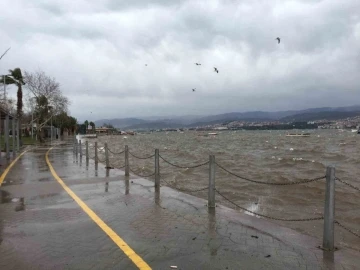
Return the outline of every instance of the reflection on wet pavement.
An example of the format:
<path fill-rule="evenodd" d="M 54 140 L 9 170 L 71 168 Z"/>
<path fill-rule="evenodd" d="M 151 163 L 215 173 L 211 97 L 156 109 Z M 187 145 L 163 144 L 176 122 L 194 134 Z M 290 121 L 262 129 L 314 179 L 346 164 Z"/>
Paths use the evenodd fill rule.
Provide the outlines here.
<path fill-rule="evenodd" d="M 20 204 L 16 205 L 15 210 L 16 212 L 25 210 L 25 207 L 24 198 L 20 198 L 19 203 Z"/>
<path fill-rule="evenodd" d="M 0 201 L 1 205 L 3 203 L 8 203 L 12 201 L 12 198 L 10 197 L 10 193 L 6 191 L 2 190 L 0 190 Z"/>

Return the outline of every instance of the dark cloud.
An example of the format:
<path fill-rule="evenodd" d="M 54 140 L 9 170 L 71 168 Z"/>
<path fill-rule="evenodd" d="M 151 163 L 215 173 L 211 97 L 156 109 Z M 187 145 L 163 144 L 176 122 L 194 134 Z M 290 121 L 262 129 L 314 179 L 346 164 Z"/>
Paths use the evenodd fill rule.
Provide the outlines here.
<path fill-rule="evenodd" d="M 71 112 L 81 119 L 88 117 L 90 111 L 99 118 L 137 116 L 187 114 L 205 114 L 232 111 L 293 109 L 315 106 L 334 106 L 351 105 L 360 100 L 360 83 L 358 79 L 360 70 L 360 14 L 360 2 L 356 0 L 341 1 L 335 0 L 322 1 L 300 0 L 286 1 L 254 0 L 234 1 L 230 0 L 146 1 L 88 1 L 84 0 L 18 1 L 3 0 L 3 5 L 13 7 L 2 11 L 0 27 L 1 42 L 0 51 L 12 46 L 11 50 L 0 63 L 0 74 L 15 66 L 30 71 L 41 68 L 60 82 L 63 90 L 72 101 Z M 213 72 L 215 65 L 219 70 L 219 75 Z M 280 44 L 274 39 L 278 36 L 282 38 Z M 202 66 L 195 66 L 194 62 L 201 62 Z M 192 93 L 191 88 L 197 88 L 196 93 Z M 83 104 L 90 108 L 88 113 Z"/>

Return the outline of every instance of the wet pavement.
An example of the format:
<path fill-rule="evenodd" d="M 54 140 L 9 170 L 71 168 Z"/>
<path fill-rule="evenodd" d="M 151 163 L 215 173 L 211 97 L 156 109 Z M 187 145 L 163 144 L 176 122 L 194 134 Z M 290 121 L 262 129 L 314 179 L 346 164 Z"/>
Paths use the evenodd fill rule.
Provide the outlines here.
<path fill-rule="evenodd" d="M 133 176 L 126 178 L 122 170 L 106 170 L 105 165 L 99 164 L 97 171 L 92 160 L 87 164 L 84 157 L 76 160 L 70 145 L 58 145 L 49 154 L 50 162 L 63 182 L 117 234 L 153 269 L 171 269 L 170 266 L 176 266 L 180 269 L 356 269 L 360 264 L 359 252 L 342 247 L 334 253 L 324 252 L 316 246 L 321 245 L 321 237 L 316 239 L 266 221 L 219 205 L 215 210 L 209 211 L 204 200 L 162 186 L 159 194 L 154 192 L 153 182 Z M 52 175 L 45 159 L 45 154 L 49 147 L 41 147 L 25 153 L 11 169 L 0 189 L 0 269 L 138 269 L 128 257 L 70 196 Z"/>

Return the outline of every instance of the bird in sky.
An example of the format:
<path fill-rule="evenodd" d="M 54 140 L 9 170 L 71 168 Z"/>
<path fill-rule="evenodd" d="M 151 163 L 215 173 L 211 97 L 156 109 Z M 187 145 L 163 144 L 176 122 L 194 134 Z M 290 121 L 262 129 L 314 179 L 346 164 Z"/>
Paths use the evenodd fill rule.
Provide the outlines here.
<path fill-rule="evenodd" d="M 195 65 L 199 66 L 200 65 L 202 64 L 200 63 L 195 63 Z"/>
<path fill-rule="evenodd" d="M 197 91 L 196 90 L 196 88 L 192 89 L 193 92 Z"/>
<path fill-rule="evenodd" d="M 278 45 L 280 42 L 280 38 L 278 36 L 276 39 L 278 41 Z"/>
<path fill-rule="evenodd" d="M 147 64 L 144 65 L 147 66 Z"/>
<path fill-rule="evenodd" d="M 219 72 L 218 70 L 215 66 L 214 68 L 214 72 L 220 73 Z"/>

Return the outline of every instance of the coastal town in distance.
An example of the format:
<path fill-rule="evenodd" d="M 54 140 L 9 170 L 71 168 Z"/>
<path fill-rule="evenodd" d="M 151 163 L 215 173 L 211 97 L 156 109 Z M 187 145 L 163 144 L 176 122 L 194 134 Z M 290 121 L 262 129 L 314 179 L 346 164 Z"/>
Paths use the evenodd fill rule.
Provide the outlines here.
<path fill-rule="evenodd" d="M 201 118 L 200 121 L 193 120 L 195 122 L 187 125 L 177 123 L 177 119 L 163 119 L 163 120 L 144 121 L 142 123 L 134 124 L 134 125 L 129 124 L 133 122 L 139 122 L 141 120 L 136 118 L 127 118 L 127 119 L 108 119 L 99 120 L 94 122 L 96 123 L 96 131 L 100 133 L 112 132 L 110 133 L 133 134 L 134 132 L 161 132 L 162 131 L 170 132 L 170 131 L 184 131 L 184 130 L 190 130 L 190 131 L 210 131 L 211 130 L 292 130 L 292 129 L 338 129 L 339 131 L 346 131 L 347 130 L 355 132 L 359 130 L 359 125 L 360 125 L 360 111 L 320 111 L 315 113 L 301 113 L 301 114 L 290 115 L 279 119 L 263 119 L 255 117 L 246 119 L 234 119 L 236 116 L 240 118 L 239 115 L 233 115 L 242 113 L 225 114 L 212 116 L 213 118 L 218 118 L 218 120 L 211 120 L 211 116 L 205 118 Z M 92 128 L 89 125 L 88 129 L 90 134 Z M 207 120 L 201 121 L 201 119 L 206 119 Z M 320 109 L 313 109 L 313 110 L 320 110 Z M 356 108 L 357 106 L 352 106 Z"/>

